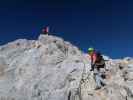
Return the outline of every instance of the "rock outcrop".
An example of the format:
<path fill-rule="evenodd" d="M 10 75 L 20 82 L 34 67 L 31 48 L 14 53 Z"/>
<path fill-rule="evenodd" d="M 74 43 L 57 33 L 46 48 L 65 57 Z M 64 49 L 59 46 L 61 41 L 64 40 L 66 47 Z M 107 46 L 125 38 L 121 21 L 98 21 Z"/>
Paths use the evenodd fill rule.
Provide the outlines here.
<path fill-rule="evenodd" d="M 37 40 L 30 40 L 20 39 L 0 47 L 0 100 L 133 100 L 133 59 L 131 58 L 120 59 L 114 60 L 109 58 L 105 56 L 106 60 L 106 68 L 108 69 L 107 76 L 105 80 L 107 85 L 101 89 L 96 91 L 95 88 L 95 82 L 93 76 L 93 72 L 89 72 L 90 66 L 90 61 L 88 57 L 83 53 L 75 46 L 68 42 L 66 42 L 62 39 L 54 36 L 41 35 Z"/>

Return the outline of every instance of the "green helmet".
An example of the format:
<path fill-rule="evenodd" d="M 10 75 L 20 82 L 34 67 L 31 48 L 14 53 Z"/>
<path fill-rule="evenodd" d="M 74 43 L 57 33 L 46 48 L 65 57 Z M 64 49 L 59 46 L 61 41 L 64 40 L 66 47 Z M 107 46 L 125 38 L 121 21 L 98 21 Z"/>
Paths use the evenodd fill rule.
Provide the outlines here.
<path fill-rule="evenodd" d="M 91 47 L 87 50 L 90 52 L 94 51 L 94 48 Z"/>

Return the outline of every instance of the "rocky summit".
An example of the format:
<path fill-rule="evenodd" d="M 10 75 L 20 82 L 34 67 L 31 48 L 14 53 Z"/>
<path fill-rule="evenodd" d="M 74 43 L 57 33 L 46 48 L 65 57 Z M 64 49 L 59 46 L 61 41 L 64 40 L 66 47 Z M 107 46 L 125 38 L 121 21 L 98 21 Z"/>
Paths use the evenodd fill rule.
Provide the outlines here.
<path fill-rule="evenodd" d="M 2 46 L 0 46 L 0 100 L 133 100 L 133 59 L 129 57 L 122 59 L 112 59 L 106 56 L 103 57 L 106 59 L 106 69 L 109 69 L 106 73 L 106 86 L 98 90 L 95 90 L 96 85 L 93 76 L 93 72 L 89 71 L 90 69 L 90 62 L 89 57 L 75 46 L 68 42 L 66 42 L 62 39 L 58 37 L 45 35 L 40 35 L 37 40 L 33 40 L 19 39 L 15 41 Z"/>

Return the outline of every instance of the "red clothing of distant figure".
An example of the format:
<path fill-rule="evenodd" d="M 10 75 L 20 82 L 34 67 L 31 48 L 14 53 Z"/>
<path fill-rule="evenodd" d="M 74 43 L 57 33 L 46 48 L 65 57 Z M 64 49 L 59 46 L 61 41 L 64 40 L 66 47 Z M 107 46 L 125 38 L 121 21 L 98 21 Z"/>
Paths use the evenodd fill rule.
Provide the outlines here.
<path fill-rule="evenodd" d="M 45 26 L 42 30 L 43 35 L 44 34 L 48 34 L 49 32 L 49 27 L 47 26 L 46 28 Z"/>

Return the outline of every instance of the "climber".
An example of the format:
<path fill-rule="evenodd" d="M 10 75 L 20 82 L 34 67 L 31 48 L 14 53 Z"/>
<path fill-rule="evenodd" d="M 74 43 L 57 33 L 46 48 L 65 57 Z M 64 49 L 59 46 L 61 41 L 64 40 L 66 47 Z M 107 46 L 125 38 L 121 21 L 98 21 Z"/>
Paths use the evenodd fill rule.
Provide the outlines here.
<path fill-rule="evenodd" d="M 91 70 L 89 71 L 93 71 L 95 80 L 96 82 L 96 90 L 101 88 L 101 87 L 105 85 L 104 79 L 105 77 L 105 62 L 100 52 L 97 52 L 93 49 L 95 48 L 89 48 L 88 50 L 91 60 Z"/>
<path fill-rule="evenodd" d="M 49 31 L 49 26 L 47 26 L 42 29 L 42 34 L 47 35 L 48 35 Z"/>

